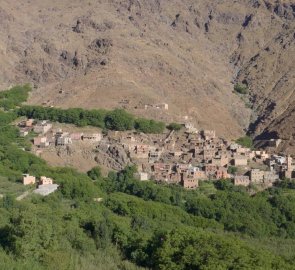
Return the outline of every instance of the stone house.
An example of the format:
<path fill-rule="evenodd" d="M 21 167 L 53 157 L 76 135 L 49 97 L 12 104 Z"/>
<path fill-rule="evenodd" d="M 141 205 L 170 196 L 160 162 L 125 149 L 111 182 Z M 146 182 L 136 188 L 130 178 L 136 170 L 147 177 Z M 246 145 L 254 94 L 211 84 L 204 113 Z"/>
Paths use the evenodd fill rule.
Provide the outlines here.
<path fill-rule="evenodd" d="M 264 178 L 264 171 L 258 170 L 260 169 L 252 169 L 250 172 L 250 178 L 251 182 L 256 183 L 262 183 Z"/>

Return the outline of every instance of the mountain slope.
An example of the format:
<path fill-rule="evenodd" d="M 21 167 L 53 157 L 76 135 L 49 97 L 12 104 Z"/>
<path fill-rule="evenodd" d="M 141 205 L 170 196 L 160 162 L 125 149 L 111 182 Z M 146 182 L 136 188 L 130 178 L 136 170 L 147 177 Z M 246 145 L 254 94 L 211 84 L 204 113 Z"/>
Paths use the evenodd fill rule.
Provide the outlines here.
<path fill-rule="evenodd" d="M 98 107 L 111 108 L 123 106 L 136 114 L 169 121 L 174 120 L 183 121 L 185 114 L 200 128 L 211 128 L 217 130 L 218 135 L 234 138 L 240 135 L 256 117 L 268 119 L 269 105 L 286 94 L 278 94 L 269 100 L 269 90 L 260 87 L 262 77 L 266 82 L 268 74 L 273 80 L 272 85 L 279 85 L 283 73 L 290 86 L 282 85 L 277 92 L 290 94 L 292 90 L 291 76 L 294 72 L 294 68 L 284 62 L 292 63 L 292 53 L 294 49 L 294 40 L 291 35 L 294 24 L 294 6 L 286 1 L 265 1 L 253 0 L 240 2 L 231 0 L 209 1 L 178 0 L 168 1 L 153 0 L 97 1 L 91 0 L 86 3 L 82 1 L 41 1 L 34 0 L 15 3 L 5 0 L 0 9 L 1 33 L 4 38 L 0 41 L 1 69 L 0 80 L 1 86 L 27 81 L 32 82 L 37 86 L 30 99 L 30 103 L 68 107 Z M 232 92 L 235 80 L 248 82 L 255 110 L 254 115 L 237 95 Z M 142 109 L 145 104 L 156 104 L 164 101 L 169 104 L 168 112 Z M 289 32 L 290 46 L 272 51 L 266 48 L 281 46 L 277 38 L 287 36 Z M 269 64 L 276 76 L 271 76 L 264 66 L 255 68 L 256 62 Z M 255 134 L 260 134 L 266 126 L 255 126 Z M 279 62 L 275 70 L 271 61 Z M 289 104 L 288 98 L 281 108 Z"/>

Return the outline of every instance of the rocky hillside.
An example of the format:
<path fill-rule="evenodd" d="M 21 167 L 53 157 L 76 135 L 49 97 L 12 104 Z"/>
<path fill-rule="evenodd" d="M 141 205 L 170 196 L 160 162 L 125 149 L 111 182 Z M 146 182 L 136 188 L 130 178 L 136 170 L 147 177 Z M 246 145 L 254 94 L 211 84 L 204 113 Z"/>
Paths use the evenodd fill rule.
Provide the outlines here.
<path fill-rule="evenodd" d="M 128 0 L 90 1 L 74 0 L 14 1 L 2 0 L 0 10 L 1 37 L 0 44 L 0 86 L 6 87 L 12 84 L 30 81 L 36 86 L 29 103 L 67 107 L 108 108 L 123 107 L 137 114 L 169 121 L 173 119 L 180 121 L 187 115 L 199 128 L 211 128 L 217 130 L 218 135 L 234 138 L 241 135 L 251 122 L 251 131 L 256 135 L 274 135 L 290 138 L 295 129 L 292 125 L 295 106 L 294 89 L 294 39 L 295 5 L 290 1 L 245 0 L 241 1 L 227 0 Z M 241 98 L 233 92 L 233 84 L 238 81 L 246 83 L 250 89 L 250 100 L 253 104 L 253 110 L 249 109 Z M 169 104 L 169 111 L 143 110 L 144 104 L 154 104 L 164 102 Z"/>

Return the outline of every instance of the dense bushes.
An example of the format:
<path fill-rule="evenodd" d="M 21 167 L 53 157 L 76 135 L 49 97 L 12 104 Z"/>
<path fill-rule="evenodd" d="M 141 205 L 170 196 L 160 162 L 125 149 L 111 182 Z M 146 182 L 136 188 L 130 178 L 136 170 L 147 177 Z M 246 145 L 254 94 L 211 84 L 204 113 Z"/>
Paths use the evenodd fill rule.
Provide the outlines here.
<path fill-rule="evenodd" d="M 105 118 L 105 124 L 106 128 L 112 130 L 116 130 L 120 131 L 129 130 L 133 129 L 134 125 L 134 117 L 130 114 L 124 110 L 120 109 L 115 109 L 115 110 L 108 113 L 107 114 Z"/>
<path fill-rule="evenodd" d="M 136 119 L 135 124 L 135 126 L 134 126 L 136 130 L 145 133 L 163 133 L 164 129 L 165 131 L 165 126 L 163 122 L 159 122 L 152 120 L 145 119 L 143 118 L 138 118 L 140 119 Z"/>
<path fill-rule="evenodd" d="M 242 137 L 236 140 L 236 143 L 240 144 L 240 145 L 248 148 L 252 148 L 253 146 L 253 142 L 252 138 L 248 136 L 243 136 L 245 137 Z"/>
<path fill-rule="evenodd" d="M 29 118 L 44 120 L 49 120 L 63 123 L 67 123 L 74 124 L 79 126 L 83 126 L 88 125 L 104 128 L 105 126 L 105 121 L 106 111 L 102 110 L 89 110 L 89 111 L 77 108 L 67 109 L 52 108 L 36 106 L 22 106 L 18 111 L 18 116 L 25 116 Z"/>
<path fill-rule="evenodd" d="M 124 110 L 120 109 L 116 109 L 108 112 L 104 110 L 85 110 L 77 108 L 69 109 L 50 108 L 46 107 L 34 106 L 22 106 L 18 111 L 18 116 L 25 116 L 31 118 L 43 120 L 47 119 L 48 120 L 55 121 L 63 123 L 69 123 L 74 124 L 80 126 L 85 126 L 87 125 L 114 130 L 122 131 L 135 129 L 140 132 L 149 133 L 162 133 L 165 128 L 165 124 L 161 122 L 140 118 L 135 120 L 134 116 Z"/>

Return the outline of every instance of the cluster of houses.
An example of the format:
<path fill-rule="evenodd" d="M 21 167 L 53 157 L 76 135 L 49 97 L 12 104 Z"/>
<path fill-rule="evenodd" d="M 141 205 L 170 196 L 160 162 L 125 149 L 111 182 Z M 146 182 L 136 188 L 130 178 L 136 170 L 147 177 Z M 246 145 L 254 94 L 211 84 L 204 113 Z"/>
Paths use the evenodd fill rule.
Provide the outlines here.
<path fill-rule="evenodd" d="M 19 122 L 20 132 L 21 136 L 26 136 L 31 131 L 39 135 L 33 138 L 33 144 L 38 148 L 46 148 L 50 146 L 64 146 L 69 145 L 76 141 L 93 142 L 99 142 L 102 138 L 102 133 L 85 133 L 81 132 L 73 133 L 65 132 L 60 129 L 54 130 L 52 125 L 49 121 L 45 120 L 41 121 L 34 121 L 33 119 L 29 119 L 20 123 Z"/>
<path fill-rule="evenodd" d="M 293 164 L 292 157 L 280 157 L 275 155 L 271 155 L 263 150 L 256 151 L 238 144 L 234 142 L 217 137 L 214 130 L 205 130 L 199 131 L 190 123 L 185 126 L 185 132 L 171 132 L 165 137 L 144 139 L 141 134 L 140 136 L 131 133 L 118 135 L 112 137 L 112 144 L 115 142 L 123 146 L 132 162 L 138 166 L 137 178 L 142 181 L 149 180 L 174 184 L 180 184 L 186 188 L 190 189 L 194 189 L 198 187 L 200 181 L 208 180 L 231 179 L 235 185 L 249 186 L 251 184 L 260 185 L 264 187 L 272 186 L 278 180 L 285 177 L 290 178 L 295 177 L 295 163 Z"/>
<path fill-rule="evenodd" d="M 136 164 L 138 168 L 137 178 L 142 181 L 149 180 L 174 184 L 180 184 L 184 187 L 190 189 L 196 189 L 199 185 L 199 181 L 210 180 L 231 179 L 235 185 L 249 186 L 251 184 L 260 185 L 264 187 L 270 187 L 279 179 L 295 177 L 295 164 L 291 156 L 284 156 L 272 155 L 264 150 L 254 150 L 240 145 L 232 141 L 217 137 L 214 130 L 198 130 L 190 123 L 185 124 L 183 130 L 176 132 L 172 131 L 167 134 L 152 135 L 142 134 L 142 133 L 110 131 L 104 136 L 100 133 L 87 134 L 83 133 L 70 133 L 59 130 L 53 131 L 51 122 L 45 121 L 41 121 L 35 122 L 32 118 L 19 124 L 21 128 L 21 132 L 32 130 L 40 135 L 34 138 L 34 145 L 40 148 L 44 148 L 51 145 L 58 146 L 65 146 L 71 144 L 75 141 L 90 141 L 95 143 L 95 149 L 104 144 L 106 149 L 112 146 L 120 146 L 128 157 L 132 164 Z M 277 146 L 279 142 L 272 141 L 273 148 Z"/>
<path fill-rule="evenodd" d="M 33 192 L 37 194 L 39 194 L 43 196 L 46 196 L 52 193 L 57 190 L 58 186 L 58 185 L 53 183 L 53 179 L 43 176 L 42 175 L 38 181 L 36 181 L 36 176 L 32 176 L 28 174 L 24 174 L 23 177 L 23 185 L 37 185 L 37 187 Z"/>

